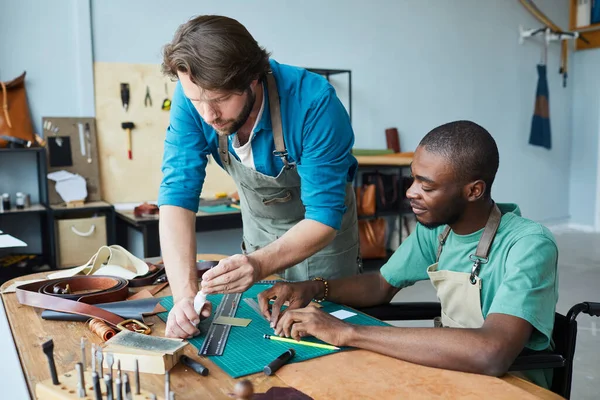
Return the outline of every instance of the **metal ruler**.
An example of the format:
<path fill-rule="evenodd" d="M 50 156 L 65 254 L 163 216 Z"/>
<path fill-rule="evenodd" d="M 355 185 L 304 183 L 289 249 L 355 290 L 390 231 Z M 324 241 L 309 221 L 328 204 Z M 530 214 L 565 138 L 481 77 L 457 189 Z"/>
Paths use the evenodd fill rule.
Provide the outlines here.
<path fill-rule="evenodd" d="M 254 284 L 269 285 L 273 285 L 277 283 L 281 283 L 290 282 L 286 280 L 260 280 L 262 281 L 258 281 Z"/>
<path fill-rule="evenodd" d="M 198 354 L 201 355 L 222 355 L 231 329 L 231 325 L 222 325 L 211 323 L 211 324 L 206 337 Z M 234 294 L 225 294 L 222 299 L 215 313 L 215 319 L 221 316 L 230 317 L 235 317 L 238 306 L 242 296 L 241 292 Z"/>

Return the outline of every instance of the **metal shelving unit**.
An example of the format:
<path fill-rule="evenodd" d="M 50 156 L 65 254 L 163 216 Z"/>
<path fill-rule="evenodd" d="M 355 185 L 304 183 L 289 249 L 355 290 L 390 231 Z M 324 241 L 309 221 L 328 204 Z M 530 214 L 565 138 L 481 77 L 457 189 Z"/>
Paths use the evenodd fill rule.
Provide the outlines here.
<path fill-rule="evenodd" d="M 36 256 L 40 264 L 48 264 L 52 270 L 57 268 L 57 257 L 55 224 L 56 220 L 66 218 L 81 218 L 98 214 L 106 215 L 107 225 L 107 244 L 116 244 L 116 216 L 114 208 L 111 204 L 101 201 L 85 203 L 80 207 L 68 207 L 64 204 L 50 206 L 48 198 L 48 186 L 46 148 L 36 148 L 24 148 L 18 149 L 0 148 L 0 160 L 4 160 L 4 157 L 17 157 L 27 154 L 35 154 L 37 186 L 38 191 L 35 203 L 24 209 L 17 209 L 13 206 L 10 210 L 0 213 L 0 226 L 2 230 L 9 234 L 15 230 L 15 226 L 23 223 L 23 218 L 31 216 L 37 216 L 39 221 L 39 232 L 42 252 L 31 252 L 24 248 L 18 248 L 5 250 L 0 253 L 4 257 L 19 254 Z M 0 268 L 0 282 L 33 272 L 31 268 L 20 268 L 9 271 Z M 0 194 L 6 190 L 2 184 L 3 177 L 15 173 L 12 168 L 0 168 Z M 14 163 L 8 163 L 9 167 Z"/>
<path fill-rule="evenodd" d="M 0 281 L 5 281 L 16 277 L 34 272 L 34 268 L 49 263 L 49 239 L 48 222 L 49 216 L 47 203 L 48 199 L 47 180 L 45 175 L 46 157 L 45 148 L 0 148 L 0 159 L 2 163 L 0 170 L 0 192 L 9 192 L 14 201 L 15 183 L 10 181 L 9 176 L 16 173 L 14 168 L 22 166 L 17 160 L 31 158 L 32 153 L 35 157 L 35 178 L 37 182 L 37 193 L 30 193 L 34 203 L 24 209 L 17 209 L 12 200 L 11 209 L 0 212 L 0 226 L 4 232 L 23 239 L 18 232 L 31 228 L 31 223 L 39 227 L 39 235 L 40 251 L 34 251 L 27 247 L 23 248 L 0 249 L 0 255 L 11 262 L 21 259 L 25 267 L 12 266 L 5 268 L 0 268 Z M 20 180 L 24 185 L 30 182 L 33 176 L 22 176 Z M 28 175 L 20 170 L 19 175 Z"/>
<path fill-rule="evenodd" d="M 336 69 L 314 68 L 305 68 L 309 71 L 324 76 L 329 83 L 331 75 L 347 74 L 348 78 L 348 97 L 349 109 L 348 111 L 350 119 L 352 123 L 352 71 L 344 69 Z"/>

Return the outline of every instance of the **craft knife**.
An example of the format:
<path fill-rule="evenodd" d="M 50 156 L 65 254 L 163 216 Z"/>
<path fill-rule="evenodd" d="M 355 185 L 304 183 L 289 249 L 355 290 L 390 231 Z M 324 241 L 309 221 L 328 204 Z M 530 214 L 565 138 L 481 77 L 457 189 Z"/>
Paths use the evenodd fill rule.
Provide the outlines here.
<path fill-rule="evenodd" d="M 76 365 L 76 369 L 78 377 L 77 389 L 79 398 L 86 398 L 85 381 L 84 372 L 84 368 L 82 363 L 77 363 Z"/>
<path fill-rule="evenodd" d="M 169 371 L 166 371 L 165 374 L 165 384 L 164 388 L 165 392 L 165 399 L 169 399 L 170 389 L 170 375 Z"/>
<path fill-rule="evenodd" d="M 84 372 L 86 368 L 86 359 L 85 350 L 86 352 L 85 343 L 85 338 L 83 337 L 82 336 L 80 344 L 81 348 L 81 361 L 83 368 Z"/>
<path fill-rule="evenodd" d="M 137 358 L 135 361 L 135 373 L 136 395 L 140 395 L 140 385 L 139 370 L 139 366 Z"/>
<path fill-rule="evenodd" d="M 113 389 L 112 380 L 109 374 L 105 374 L 104 376 L 104 380 L 106 385 L 107 395 L 107 400 L 114 400 L 113 393 Z"/>
<path fill-rule="evenodd" d="M 92 379 L 94 394 L 95 400 L 102 400 L 102 394 L 100 386 L 99 377 L 95 369 L 92 373 Z"/>
<path fill-rule="evenodd" d="M 103 356 L 102 349 L 100 348 L 98 348 L 96 353 L 98 364 L 99 362 L 99 376 L 103 377 Z"/>
<path fill-rule="evenodd" d="M 58 379 L 53 353 L 54 344 L 52 339 L 50 339 L 42 344 L 42 348 L 47 358 L 53 383 L 55 385 L 59 385 L 60 383 Z"/>
<path fill-rule="evenodd" d="M 121 379 L 119 375 L 117 375 L 115 381 L 115 394 L 116 400 L 123 400 L 122 393 L 122 383 Z"/>
<path fill-rule="evenodd" d="M 132 400 L 131 386 L 130 385 L 129 378 L 127 373 L 124 373 L 123 376 L 123 383 L 125 395 L 126 400 Z"/>

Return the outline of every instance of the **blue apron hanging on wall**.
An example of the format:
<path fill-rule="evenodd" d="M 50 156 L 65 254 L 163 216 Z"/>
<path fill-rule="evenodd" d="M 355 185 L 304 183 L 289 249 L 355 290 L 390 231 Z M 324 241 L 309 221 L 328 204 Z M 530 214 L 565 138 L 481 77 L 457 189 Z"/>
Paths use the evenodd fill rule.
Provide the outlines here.
<path fill-rule="evenodd" d="M 538 81 L 535 104 L 535 108 L 533 117 L 529 142 L 532 145 L 541 146 L 551 150 L 551 134 L 549 112 L 549 93 L 546 74 L 546 65 L 540 65 L 537 65 L 538 77 Z"/>

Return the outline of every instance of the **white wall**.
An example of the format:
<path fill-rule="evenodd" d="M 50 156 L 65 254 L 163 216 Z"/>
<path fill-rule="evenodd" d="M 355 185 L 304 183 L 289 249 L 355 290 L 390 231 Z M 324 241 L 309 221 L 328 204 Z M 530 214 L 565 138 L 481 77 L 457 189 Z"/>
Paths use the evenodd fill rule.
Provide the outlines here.
<path fill-rule="evenodd" d="M 549 82 L 553 149 L 549 151 L 528 145 L 528 141 L 537 77 L 535 67 L 540 58 L 540 47 L 534 42 L 518 45 L 518 26 L 533 27 L 541 26 L 516 1 L 494 0 L 483 1 L 471 0 L 438 1 L 432 0 L 380 0 L 372 2 L 357 0 L 308 0 L 301 2 L 271 0 L 253 1 L 181 0 L 173 4 L 160 0 L 54 0 L 21 0 L 3 3 L 0 19 L 0 79 L 10 79 L 23 70 L 28 70 L 28 89 L 33 116 L 38 129 L 43 116 L 84 116 L 93 114 L 94 103 L 91 80 L 92 60 L 106 62 L 159 63 L 162 46 L 170 40 L 177 26 L 195 14 L 208 13 L 224 14 L 239 19 L 279 62 L 315 67 L 346 68 L 353 70 L 353 108 L 357 147 L 380 148 L 385 147 L 384 128 L 398 126 L 403 150 L 413 150 L 427 131 L 439 124 L 455 119 L 472 119 L 488 128 L 497 140 L 501 156 L 500 169 L 493 193 L 496 200 L 518 202 L 526 216 L 549 224 L 569 219 L 569 169 L 571 165 L 571 107 L 576 74 L 571 74 L 568 88 L 563 88 L 558 73 L 559 46 L 554 43 L 549 52 Z M 538 0 L 537 5 L 561 26 L 568 26 L 567 0 Z M 345 98 L 346 84 L 343 78 L 334 82 L 341 96 Z"/>
<path fill-rule="evenodd" d="M 574 83 L 572 128 L 573 138 L 570 171 L 569 209 L 571 216 L 571 223 L 578 226 L 591 228 L 595 226 L 595 230 L 600 230 L 600 222 L 596 219 L 600 217 L 600 200 L 597 195 L 599 174 L 598 173 L 598 161 L 600 129 L 600 49 L 578 51 L 573 58 L 573 79 Z"/>
<path fill-rule="evenodd" d="M 273 57 L 281 62 L 305 66 L 349 69 L 353 71 L 353 116 L 357 148 L 385 148 L 384 128 L 398 126 L 404 150 L 413 150 L 419 141 L 431 128 L 454 119 L 472 119 L 489 129 L 497 140 L 501 156 L 500 170 L 494 192 L 496 200 L 518 202 L 526 216 L 544 222 L 565 221 L 568 217 L 568 185 L 570 158 L 570 121 L 573 81 L 564 89 L 558 74 L 559 46 L 554 43 L 549 54 L 549 78 L 553 149 L 549 151 L 527 145 L 537 82 L 536 64 L 540 58 L 540 47 L 534 43 L 518 44 L 518 24 L 534 28 L 540 25 L 515 1 L 482 1 L 472 0 L 438 1 L 432 0 L 326 1 L 308 0 L 300 2 L 269 0 L 250 2 L 241 0 L 205 1 L 182 0 L 171 6 L 162 1 L 135 0 L 131 1 L 104 0 L 92 2 L 94 53 L 95 61 L 159 63 L 161 47 L 170 40 L 177 26 L 195 14 L 214 13 L 234 17 L 244 24 L 260 43 L 273 53 Z M 568 25 L 567 0 L 545 0 L 537 3 L 560 26 Z M 345 94 L 344 78 L 336 82 L 340 94 Z"/>

